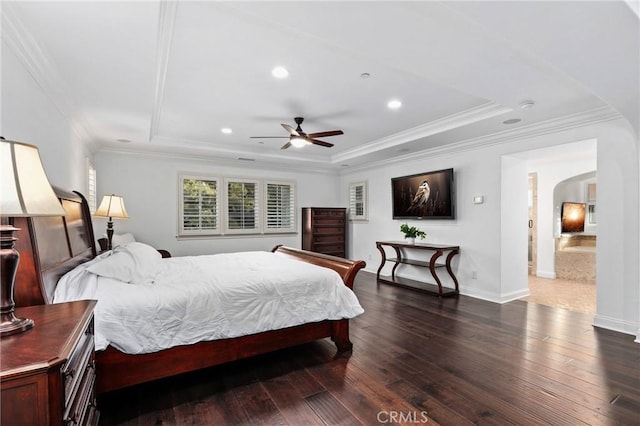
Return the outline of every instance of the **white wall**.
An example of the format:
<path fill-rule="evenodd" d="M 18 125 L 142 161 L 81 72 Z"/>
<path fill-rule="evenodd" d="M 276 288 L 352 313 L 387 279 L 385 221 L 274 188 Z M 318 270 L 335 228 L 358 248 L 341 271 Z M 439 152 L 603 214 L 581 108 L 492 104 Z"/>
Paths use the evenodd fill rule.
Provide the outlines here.
<path fill-rule="evenodd" d="M 298 229 L 300 229 L 300 212 L 302 207 L 320 206 L 341 207 L 338 186 L 338 178 L 333 175 L 261 169 L 254 162 L 251 168 L 243 165 L 231 165 L 202 160 L 161 156 L 152 157 L 135 154 L 103 153 L 95 155 L 95 164 L 98 171 L 98 199 L 107 194 L 113 193 L 123 196 L 130 219 L 114 220 L 115 233 L 132 232 L 138 240 L 169 251 L 174 255 L 185 255 L 252 250 L 270 250 L 276 243 L 300 248 L 301 244 L 301 234 L 289 234 L 265 236 L 243 236 L 208 238 L 177 239 L 178 191 L 178 172 L 213 174 L 225 177 L 251 177 L 295 180 L 297 184 L 298 220 Z M 98 237 L 105 233 L 106 219 L 94 218 L 95 233 Z"/>
<path fill-rule="evenodd" d="M 1 63 L 2 67 L 1 78 L 2 96 L 0 134 L 7 139 L 28 143 L 38 146 L 45 170 L 51 183 L 62 188 L 85 190 L 85 158 L 92 155 L 82 139 L 67 112 L 62 109 L 56 101 L 46 94 L 10 48 L 3 41 Z"/>
<path fill-rule="evenodd" d="M 401 240 L 400 226 L 405 220 L 392 220 L 391 191 L 391 178 L 453 167 L 455 172 L 456 204 L 456 220 L 416 220 L 407 222 L 427 232 L 426 242 L 454 244 L 461 247 L 461 254 L 455 257 L 453 264 L 463 293 L 496 301 L 500 295 L 500 186 L 500 171 L 501 159 L 494 147 L 480 151 L 469 151 L 450 154 L 424 156 L 408 155 L 403 162 L 392 162 L 377 165 L 345 174 L 341 179 L 341 194 L 346 200 L 348 183 L 364 180 L 368 181 L 369 207 L 369 222 L 354 222 L 350 224 L 349 251 L 353 257 L 365 260 L 367 264 L 366 270 L 376 272 L 380 259 L 375 242 L 381 240 Z M 412 271 L 403 266 L 408 276 L 420 274 L 424 278 L 428 271 L 424 269 Z M 474 195 L 484 195 L 484 203 L 476 205 L 472 201 Z M 477 279 L 471 279 L 473 270 L 477 272 Z"/>
<path fill-rule="evenodd" d="M 400 222 L 391 219 L 390 178 L 451 167 L 456 170 L 457 206 L 457 219 L 453 221 L 415 221 L 417 225 L 427 231 L 429 241 L 461 245 L 461 253 L 455 265 L 462 293 L 503 303 L 526 292 L 526 272 L 527 173 L 526 151 L 592 139 L 598 142 L 597 166 L 598 174 L 598 223 L 600 231 L 597 252 L 597 282 L 608 285 L 598 285 L 597 313 L 593 324 L 632 334 L 637 333 L 640 316 L 640 285 L 637 262 L 640 257 L 638 217 L 638 142 L 623 120 L 612 121 L 463 152 L 435 152 L 409 157 L 403 162 L 389 162 L 346 173 L 341 179 L 342 195 L 346 201 L 348 182 L 369 180 L 369 222 L 350 224 L 352 232 L 350 253 L 354 257 L 367 260 L 367 270 L 376 272 L 380 257 L 375 248 L 375 241 L 400 239 Z M 471 198 L 475 195 L 485 195 L 485 204 L 474 205 Z M 506 216 L 511 210 L 522 216 L 520 220 Z M 472 271 L 477 271 L 477 279 L 471 279 Z M 569 176 L 584 172 L 574 170 Z M 552 242 L 552 226 L 548 233 Z"/>

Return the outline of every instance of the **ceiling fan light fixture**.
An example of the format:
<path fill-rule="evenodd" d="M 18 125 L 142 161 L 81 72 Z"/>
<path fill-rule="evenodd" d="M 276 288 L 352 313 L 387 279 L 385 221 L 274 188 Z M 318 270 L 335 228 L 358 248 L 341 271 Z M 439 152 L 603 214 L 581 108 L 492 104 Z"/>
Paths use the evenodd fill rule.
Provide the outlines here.
<path fill-rule="evenodd" d="M 299 148 L 303 147 L 308 144 L 308 141 L 306 139 L 298 137 L 294 137 L 290 139 L 290 143 L 295 147 Z"/>

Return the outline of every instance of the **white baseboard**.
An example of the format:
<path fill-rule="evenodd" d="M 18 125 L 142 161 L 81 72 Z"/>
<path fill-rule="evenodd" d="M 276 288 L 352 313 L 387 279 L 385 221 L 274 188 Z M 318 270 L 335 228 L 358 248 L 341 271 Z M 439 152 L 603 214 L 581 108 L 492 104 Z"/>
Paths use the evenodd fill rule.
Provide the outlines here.
<path fill-rule="evenodd" d="M 530 292 L 528 288 L 527 288 L 516 291 L 514 291 L 504 294 L 502 294 L 500 298 L 501 301 L 498 303 L 505 303 L 525 297 L 530 296 Z"/>
<path fill-rule="evenodd" d="M 621 320 L 616 318 L 609 317 L 601 315 L 595 315 L 594 317 L 593 324 L 594 326 L 603 328 L 622 333 L 631 335 L 635 337 L 635 342 L 640 343 L 640 331 L 639 324 Z"/>
<path fill-rule="evenodd" d="M 495 303 L 502 304 L 510 302 L 530 295 L 530 292 L 528 288 L 515 291 L 504 294 L 499 294 L 492 292 L 487 292 L 480 290 L 476 288 L 461 288 L 461 294 L 467 296 Z"/>
<path fill-rule="evenodd" d="M 543 271 L 538 270 L 537 272 L 536 270 L 536 276 L 538 277 L 550 279 L 556 279 L 556 274 L 555 272 Z"/>

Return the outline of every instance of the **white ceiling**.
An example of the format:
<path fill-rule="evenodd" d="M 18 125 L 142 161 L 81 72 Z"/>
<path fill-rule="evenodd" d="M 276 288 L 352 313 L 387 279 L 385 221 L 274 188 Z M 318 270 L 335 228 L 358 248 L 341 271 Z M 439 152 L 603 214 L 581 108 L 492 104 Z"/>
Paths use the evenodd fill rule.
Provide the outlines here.
<path fill-rule="evenodd" d="M 142 2 L 3 2 L 3 37 L 10 47 L 19 51 L 42 86 L 100 149 L 153 152 L 227 159 L 250 158 L 261 164 L 330 169 L 369 163 L 500 133 L 506 136 L 587 119 L 596 120 L 615 116 L 610 104 L 623 114 L 638 112 L 638 18 L 624 2 L 268 2 Z M 294 126 L 294 116 L 306 117 L 302 127 L 308 133 L 342 128 L 344 135 L 324 138 L 336 146 L 280 149 L 287 139 L 254 139 L 250 136 L 287 136 L 280 122 Z M 271 69 L 280 64 L 291 72 L 287 80 L 271 77 Z M 394 97 L 404 104 L 399 110 L 389 110 L 385 104 Z M 519 104 L 534 99 L 535 107 L 521 110 Z M 502 122 L 515 117 L 523 121 L 508 126 Z M 220 133 L 223 126 L 233 128 L 231 136 Z"/>

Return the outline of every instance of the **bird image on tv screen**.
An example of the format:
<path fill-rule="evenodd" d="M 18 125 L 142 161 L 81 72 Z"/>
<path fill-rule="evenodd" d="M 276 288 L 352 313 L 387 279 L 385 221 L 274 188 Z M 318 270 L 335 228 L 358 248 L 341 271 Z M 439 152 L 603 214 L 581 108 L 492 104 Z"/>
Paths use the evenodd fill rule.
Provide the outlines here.
<path fill-rule="evenodd" d="M 418 219 L 454 219 L 453 194 L 453 168 L 439 171 L 396 178 L 392 178 L 393 213 L 393 217 L 397 219 L 409 218 Z"/>
<path fill-rule="evenodd" d="M 428 205 L 430 194 L 430 187 L 428 181 L 425 179 L 419 187 L 408 209 L 408 212 L 419 211 L 423 207 Z"/>

